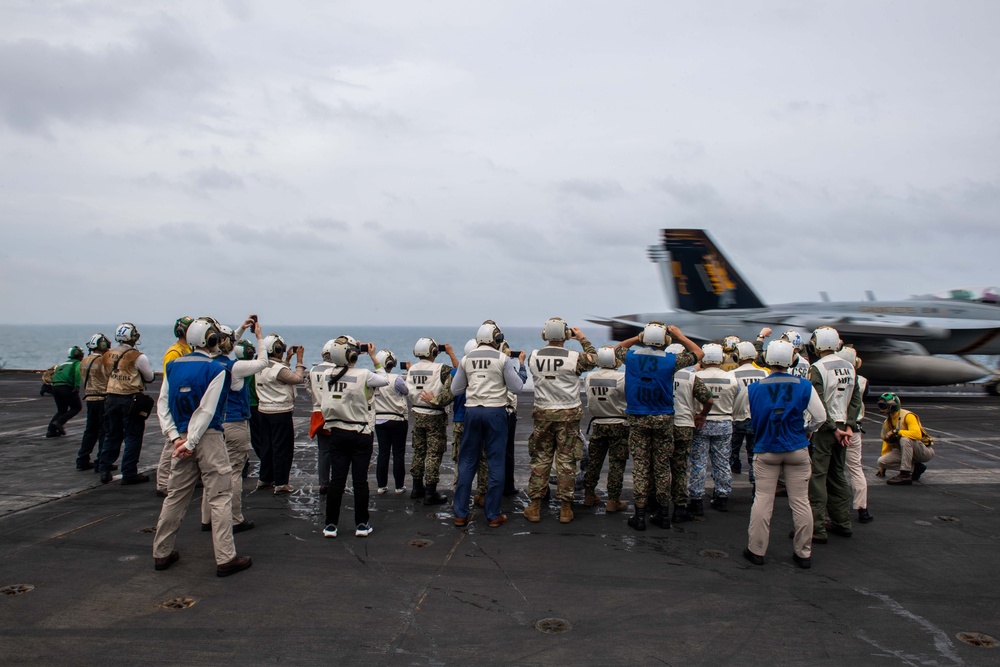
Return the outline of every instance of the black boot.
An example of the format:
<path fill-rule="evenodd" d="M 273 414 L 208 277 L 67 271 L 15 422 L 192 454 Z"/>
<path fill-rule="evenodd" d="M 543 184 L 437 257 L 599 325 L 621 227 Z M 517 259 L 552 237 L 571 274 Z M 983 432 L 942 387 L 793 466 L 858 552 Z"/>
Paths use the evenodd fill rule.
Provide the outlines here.
<path fill-rule="evenodd" d="M 635 511 L 634 516 L 629 518 L 627 522 L 629 526 L 638 531 L 646 531 L 645 519 L 646 511 L 645 507 L 635 507 Z"/>
<path fill-rule="evenodd" d="M 688 506 L 690 513 L 694 516 L 704 516 L 703 504 L 703 500 L 699 498 L 700 499 L 691 499 Z"/>
<path fill-rule="evenodd" d="M 710 502 L 710 506 L 714 509 L 721 512 L 728 512 L 728 496 L 715 495 Z"/>
<path fill-rule="evenodd" d="M 668 507 L 661 505 L 658 510 L 655 516 L 651 516 L 650 522 L 664 529 L 669 529 L 671 526 Z"/>
<path fill-rule="evenodd" d="M 412 479 L 413 483 L 412 490 L 410 496 L 411 499 L 420 499 L 425 497 L 425 489 L 422 478 L 414 477 Z"/>
<path fill-rule="evenodd" d="M 437 492 L 437 483 L 428 483 L 425 488 L 425 493 L 423 503 L 425 505 L 438 505 L 446 503 L 449 499 L 444 495 Z"/>
<path fill-rule="evenodd" d="M 687 505 L 676 505 L 675 503 L 673 514 L 673 523 L 680 523 L 692 521 L 693 517 Z"/>

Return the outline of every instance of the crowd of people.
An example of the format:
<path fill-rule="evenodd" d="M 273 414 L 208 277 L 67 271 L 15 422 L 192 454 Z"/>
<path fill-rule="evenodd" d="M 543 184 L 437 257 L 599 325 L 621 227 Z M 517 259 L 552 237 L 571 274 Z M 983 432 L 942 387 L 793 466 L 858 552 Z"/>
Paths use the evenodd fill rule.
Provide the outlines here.
<path fill-rule="evenodd" d="M 154 377 L 148 358 L 134 347 L 141 336 L 133 323 L 121 323 L 112 340 L 98 332 L 86 344 L 88 355 L 75 346 L 47 378 L 57 409 L 46 436 L 63 436 L 65 423 L 82 409 L 78 390 L 83 389 L 87 421 L 76 462 L 77 470 L 93 470 L 108 484 L 121 453 L 121 484 L 150 482 L 137 468 L 146 418 L 155 411 L 165 440 L 156 474 L 156 493 L 164 499 L 153 542 L 154 569 L 165 570 L 180 558 L 174 540 L 199 480 L 202 484 L 201 529 L 212 532 L 218 576 L 227 576 L 252 566 L 250 557 L 237 555 L 233 535 L 255 527 L 243 514 L 241 496 L 251 448 L 260 461 L 256 488 L 280 496 L 291 492 L 296 387 L 303 384 L 311 396 L 310 438 L 316 438 L 319 492 L 326 497 L 323 537 L 336 539 L 348 473 L 353 483 L 355 537 L 371 535 L 368 479 L 377 437 L 376 494 L 389 493 L 390 461 L 394 495 L 406 494 L 405 445 L 411 423 L 410 498 L 431 506 L 449 503 L 440 475 L 450 413 L 457 470 L 451 504 L 455 527 L 467 527 L 475 506 L 483 507 L 488 527 L 503 526 L 502 496 L 517 494 L 513 475 L 517 399 L 530 374 L 534 387 L 525 521 L 541 522 L 553 475 L 560 523 L 574 521 L 573 500 L 582 459 L 584 506 L 601 503 L 597 488 L 606 458 L 607 513 L 627 511 L 623 493 L 626 461 L 632 457 L 632 530 L 646 531 L 648 522 L 663 529 L 705 515 L 704 494 L 709 473 L 715 485 L 708 507 L 726 513 L 734 474 L 741 474 L 744 447 L 754 494 L 744 559 L 764 565 L 775 495 L 787 495 L 793 518 L 793 561 L 808 569 L 812 543 L 827 543 L 829 533 L 850 537 L 852 507 L 861 523 L 872 522 L 860 453 L 865 379 L 857 373 L 862 361 L 831 326 L 815 329 L 807 342 L 793 329 L 764 345 L 772 331 L 764 327 L 754 342 L 732 337 L 698 346 L 675 327 L 651 321 L 633 338 L 597 350 L 580 330 L 557 317 L 546 321 L 540 334 L 546 345 L 529 353 L 511 350 L 498 324 L 487 319 L 458 356 L 452 346 L 421 337 L 414 346 L 415 363 L 401 363 L 394 352 L 344 334 L 324 344 L 321 363 L 307 369 L 302 346 L 288 346 L 278 334 L 263 335 L 257 315 L 251 315 L 235 330 L 207 317 L 177 319 L 174 330 L 177 340 L 165 353 L 163 382 L 156 400 L 144 391 Z M 933 455 L 933 442 L 914 413 L 902 409 L 897 394 L 881 395 L 877 406 L 885 418 L 877 474 L 899 470 L 887 483 L 904 486 L 919 479 Z M 375 370 L 356 367 L 365 354 Z M 585 407 L 591 419 L 584 429 Z"/>

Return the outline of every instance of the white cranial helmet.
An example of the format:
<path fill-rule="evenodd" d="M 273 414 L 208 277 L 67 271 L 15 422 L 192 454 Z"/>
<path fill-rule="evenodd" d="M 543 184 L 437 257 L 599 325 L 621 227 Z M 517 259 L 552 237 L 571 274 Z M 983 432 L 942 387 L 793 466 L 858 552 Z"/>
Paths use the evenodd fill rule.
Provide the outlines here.
<path fill-rule="evenodd" d="M 619 366 L 615 353 L 616 349 L 614 346 L 603 346 L 597 350 L 597 362 L 600 367 L 609 369 L 613 369 Z"/>
<path fill-rule="evenodd" d="M 792 365 L 795 352 L 793 344 L 790 341 L 778 339 L 780 340 L 772 340 L 768 345 L 765 355 L 765 363 L 769 366 L 773 366 L 787 368 Z"/>
<path fill-rule="evenodd" d="M 194 348 L 215 348 L 221 341 L 221 333 L 217 324 L 213 319 L 206 317 L 200 317 L 190 324 L 187 329 L 186 336 L 187 344 Z"/>
<path fill-rule="evenodd" d="M 434 339 L 427 337 L 418 339 L 414 347 L 413 353 L 417 358 L 434 360 L 433 359 L 439 355 L 439 348 Z"/>
<path fill-rule="evenodd" d="M 471 339 L 465 344 L 464 351 L 464 355 L 468 355 L 471 352 L 478 347 L 478 343 L 475 339 Z"/>
<path fill-rule="evenodd" d="M 801 334 L 797 330 L 790 329 L 782 334 L 781 338 L 788 342 L 790 342 L 796 351 L 801 349 L 803 343 Z"/>
<path fill-rule="evenodd" d="M 220 323 L 216 324 L 220 334 L 220 349 L 226 354 L 232 351 L 236 339 L 234 329 Z"/>
<path fill-rule="evenodd" d="M 743 361 L 757 358 L 757 351 L 753 343 L 746 341 L 741 341 L 736 346 L 737 360 Z"/>
<path fill-rule="evenodd" d="M 563 341 L 569 339 L 571 334 L 568 324 L 561 318 L 556 317 L 548 319 L 543 327 L 541 334 L 543 339 L 548 342 L 559 341 Z"/>
<path fill-rule="evenodd" d="M 102 333 L 96 333 L 88 341 L 86 345 L 89 351 L 102 353 L 110 349 L 110 340 Z"/>
<path fill-rule="evenodd" d="M 376 361 L 384 368 L 386 372 L 390 372 L 397 365 L 397 360 L 394 354 L 388 350 L 381 350 L 376 353 Z"/>
<path fill-rule="evenodd" d="M 282 337 L 276 334 L 270 334 L 264 338 L 264 343 L 266 351 L 269 356 L 280 357 L 286 352 L 287 346 Z"/>
<path fill-rule="evenodd" d="M 735 351 L 737 346 L 740 341 L 739 337 L 734 335 L 730 335 L 725 337 L 722 342 L 723 348 L 726 353 L 731 353 Z"/>
<path fill-rule="evenodd" d="M 329 339 L 324 345 L 321 352 L 321 356 L 324 362 L 332 363 L 332 351 L 336 341 L 335 339 Z"/>
<path fill-rule="evenodd" d="M 642 332 L 639 336 L 639 342 L 646 346 L 657 348 L 663 348 L 670 344 L 672 339 L 667 333 L 666 325 L 660 322 L 650 322 L 644 328 Z"/>
<path fill-rule="evenodd" d="M 486 321 L 478 328 L 475 339 L 476 343 L 489 345 L 495 348 L 499 348 L 500 344 L 504 341 L 504 335 L 498 326 L 493 321 Z"/>
<path fill-rule="evenodd" d="M 836 355 L 847 361 L 856 368 L 860 367 L 859 360 L 856 350 L 852 347 L 844 347 L 835 353 Z"/>
<path fill-rule="evenodd" d="M 683 345 L 679 343 L 672 343 L 665 348 L 665 351 L 675 355 L 683 353 L 685 349 Z"/>
<path fill-rule="evenodd" d="M 117 327 L 114 335 L 116 342 L 129 344 L 133 344 L 139 340 L 140 335 L 135 325 L 129 322 L 124 322 Z"/>
<path fill-rule="evenodd" d="M 813 333 L 811 341 L 817 352 L 828 351 L 837 351 L 841 346 L 841 341 L 838 332 L 831 327 L 826 326 L 817 328 Z"/>
<path fill-rule="evenodd" d="M 725 355 L 722 345 L 715 343 L 708 343 L 702 346 L 704 354 L 702 361 L 702 365 L 718 365 L 724 363 Z"/>

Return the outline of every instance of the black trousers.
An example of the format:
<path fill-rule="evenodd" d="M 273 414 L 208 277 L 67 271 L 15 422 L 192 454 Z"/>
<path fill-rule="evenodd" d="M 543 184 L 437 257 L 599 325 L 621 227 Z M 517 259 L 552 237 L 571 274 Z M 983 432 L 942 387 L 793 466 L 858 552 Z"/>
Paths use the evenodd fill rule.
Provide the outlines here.
<path fill-rule="evenodd" d="M 354 503 L 355 525 L 367 524 L 369 520 L 369 490 L 367 473 L 373 450 L 373 435 L 333 428 L 332 432 L 332 462 L 331 485 L 327 495 L 326 516 L 326 524 L 338 525 L 348 469 L 350 469 L 354 488 Z"/>
<path fill-rule="evenodd" d="M 294 434 L 293 411 L 279 413 L 260 413 L 261 435 L 260 467 L 259 480 L 265 483 L 272 483 L 276 486 L 283 486 L 288 484 L 294 453 Z"/>
<path fill-rule="evenodd" d="M 79 413 L 82 408 L 81 400 L 78 391 L 75 387 L 63 385 L 52 386 L 51 392 L 55 401 L 57 411 L 50 421 L 47 432 L 51 435 L 58 435 L 62 433 L 63 427 L 67 421 Z"/>
<path fill-rule="evenodd" d="M 98 451 L 93 460 L 98 460 L 100 451 L 103 446 L 106 431 L 105 424 L 105 399 L 92 401 L 85 401 L 86 409 L 86 424 L 81 441 L 81 445 L 77 457 L 77 466 L 86 466 L 91 460 L 91 456 L 96 446 Z"/>
<path fill-rule="evenodd" d="M 408 420 L 394 420 L 375 425 L 375 432 L 378 442 L 378 452 L 376 464 L 376 479 L 378 487 L 387 487 L 390 455 L 392 459 L 393 479 L 397 489 L 403 488 L 405 483 L 405 458 L 406 438 L 408 430 Z"/>

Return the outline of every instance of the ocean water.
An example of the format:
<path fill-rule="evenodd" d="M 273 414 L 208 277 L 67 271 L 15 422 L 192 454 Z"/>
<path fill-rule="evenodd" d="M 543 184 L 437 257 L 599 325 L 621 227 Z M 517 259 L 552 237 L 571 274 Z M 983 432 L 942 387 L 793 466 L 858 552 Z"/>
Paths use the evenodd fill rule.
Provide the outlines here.
<path fill-rule="evenodd" d="M 265 326 L 264 334 L 277 333 L 290 345 L 302 345 L 305 349 L 305 363 L 308 367 L 319 362 L 322 346 L 330 339 L 342 334 L 350 335 L 362 342 L 374 342 L 378 349 L 389 349 L 402 361 L 413 361 L 412 350 L 419 337 L 429 336 L 441 345 L 449 342 L 455 349 L 456 355 L 461 359 L 465 342 L 475 335 L 475 327 L 360 326 L 331 328 L 322 326 Z M 68 349 L 75 344 L 83 348 L 93 333 L 103 333 L 112 339 L 117 323 L 105 325 L 0 325 L 0 335 L 5 344 L 0 349 L 0 368 L 23 370 L 42 370 L 65 360 Z M 147 355 L 154 370 L 162 370 L 162 358 L 167 348 L 175 342 L 171 325 L 136 324 L 141 335 L 138 348 Z M 545 345 L 540 339 L 540 327 L 510 327 L 503 330 L 512 349 L 529 351 Z M 600 327 L 589 327 L 583 331 L 596 347 L 611 343 L 609 330 Z M 370 360 L 364 356 L 358 366 L 371 366 Z M 579 349 L 579 344 L 571 341 L 567 344 L 573 349 Z M 442 354 L 437 361 L 447 363 L 447 356 Z M 252 339 L 252 334 L 248 333 L 243 337 Z"/>

